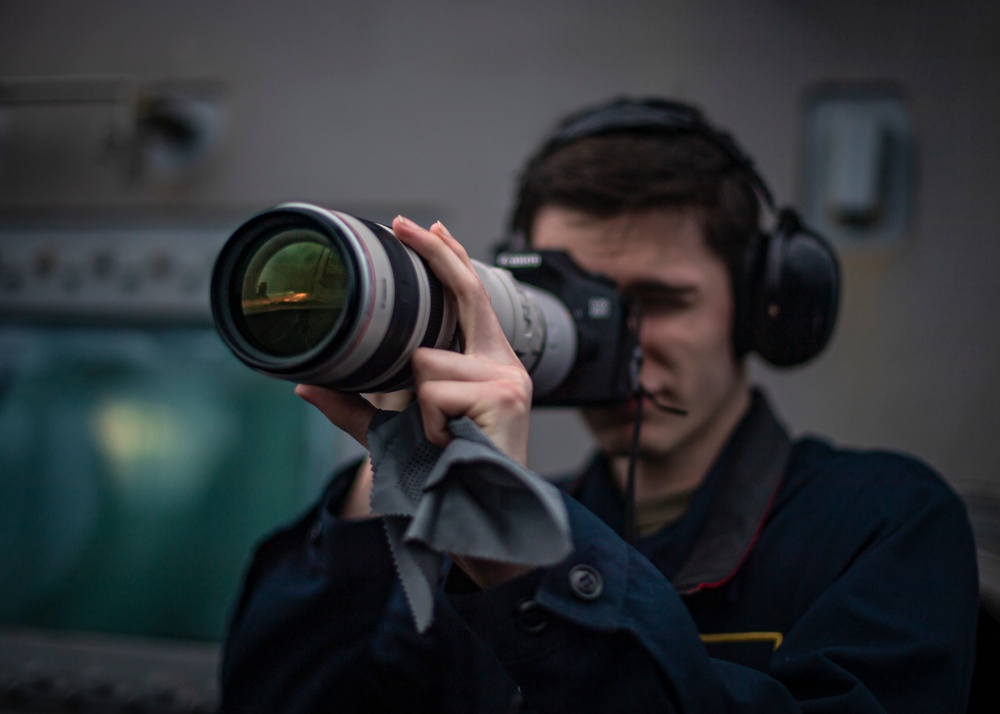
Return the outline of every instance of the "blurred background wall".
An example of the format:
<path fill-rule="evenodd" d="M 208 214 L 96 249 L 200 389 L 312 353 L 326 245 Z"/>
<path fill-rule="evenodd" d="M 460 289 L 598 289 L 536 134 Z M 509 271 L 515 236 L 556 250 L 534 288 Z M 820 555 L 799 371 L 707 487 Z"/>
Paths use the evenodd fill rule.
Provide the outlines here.
<path fill-rule="evenodd" d="M 888 247 L 842 250 L 845 290 L 841 321 L 831 349 L 813 365 L 785 374 L 756 370 L 796 430 L 820 431 L 849 444 L 889 446 L 917 453 L 957 483 L 995 482 L 1000 461 L 1000 332 L 997 325 L 1000 206 L 1000 5 L 972 0 L 935 1 L 653 0 L 517 0 L 488 4 L 443 0 L 288 0 L 278 3 L 237 0 L 152 2 L 129 0 L 4 0 L 0 5 L 0 78 L 124 76 L 138 84 L 207 82 L 224 96 L 225 124 L 220 153 L 180 181 L 128 168 L 128 158 L 107 146 L 110 109 L 34 107 L 0 110 L 0 208 L 87 206 L 246 207 L 250 211 L 293 198 L 390 216 L 401 211 L 443 221 L 482 259 L 501 232 L 519 165 L 558 115 L 618 93 L 671 95 L 700 104 L 718 123 L 734 130 L 784 203 L 803 200 L 805 101 L 818 85 L 888 82 L 901 93 L 915 134 L 915 188 L 906 230 Z M 581 462 L 586 436 L 572 414 L 539 413 L 531 459 L 545 472 Z"/>

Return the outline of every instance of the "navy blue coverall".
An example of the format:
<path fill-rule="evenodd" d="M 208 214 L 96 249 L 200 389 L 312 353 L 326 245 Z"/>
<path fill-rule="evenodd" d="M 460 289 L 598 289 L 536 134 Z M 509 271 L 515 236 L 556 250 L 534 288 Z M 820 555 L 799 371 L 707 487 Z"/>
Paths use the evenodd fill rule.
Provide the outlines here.
<path fill-rule="evenodd" d="M 978 594 L 974 544 L 964 504 L 936 473 L 914 459 L 893 453 L 844 451 L 812 437 L 790 442 L 761 395 L 754 402 L 680 520 L 630 546 L 619 535 L 624 505 L 604 460 L 597 456 L 566 497 L 575 550 L 564 562 L 481 592 L 454 567 L 438 595 L 434 625 L 425 634 L 416 634 L 379 520 L 344 522 L 335 517 L 355 473 L 348 468 L 335 477 L 320 503 L 302 519 L 263 542 L 248 573 L 226 643 L 222 673 L 223 711 L 588 712 L 964 712 L 972 670 Z"/>

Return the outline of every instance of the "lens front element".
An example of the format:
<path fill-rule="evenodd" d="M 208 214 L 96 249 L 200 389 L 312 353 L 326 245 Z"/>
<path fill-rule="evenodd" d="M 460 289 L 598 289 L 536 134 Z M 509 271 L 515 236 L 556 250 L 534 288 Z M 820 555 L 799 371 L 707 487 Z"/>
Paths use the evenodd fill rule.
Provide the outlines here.
<path fill-rule="evenodd" d="M 352 279 L 339 248 L 320 232 L 309 229 L 280 230 L 264 241 L 247 264 L 242 283 L 241 306 L 246 336 L 257 348 L 277 357 L 289 357 L 302 354 L 316 347 L 339 328 L 351 295 Z"/>
<path fill-rule="evenodd" d="M 396 238 L 389 227 L 342 212 L 302 203 L 290 203 L 256 214 L 238 227 L 220 251 L 212 274 L 211 309 L 219 334 L 238 358 L 261 373 L 304 384 L 322 385 L 350 392 L 394 391 L 411 385 L 410 356 L 419 347 L 447 349 L 453 345 L 457 321 L 445 298 L 444 290 L 420 257 Z"/>

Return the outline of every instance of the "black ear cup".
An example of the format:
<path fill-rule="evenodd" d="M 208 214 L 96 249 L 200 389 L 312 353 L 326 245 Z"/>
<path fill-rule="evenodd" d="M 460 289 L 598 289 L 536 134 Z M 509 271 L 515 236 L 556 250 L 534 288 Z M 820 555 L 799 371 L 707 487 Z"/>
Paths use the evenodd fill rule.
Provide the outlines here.
<path fill-rule="evenodd" d="M 746 260 L 748 268 L 738 289 L 735 343 L 739 354 L 755 352 L 772 365 L 786 367 L 803 364 L 819 354 L 830 340 L 839 306 L 840 272 L 836 256 L 829 244 L 819 235 L 803 227 L 795 213 L 788 208 L 780 212 L 777 226 L 773 233 L 762 235 L 752 242 Z"/>

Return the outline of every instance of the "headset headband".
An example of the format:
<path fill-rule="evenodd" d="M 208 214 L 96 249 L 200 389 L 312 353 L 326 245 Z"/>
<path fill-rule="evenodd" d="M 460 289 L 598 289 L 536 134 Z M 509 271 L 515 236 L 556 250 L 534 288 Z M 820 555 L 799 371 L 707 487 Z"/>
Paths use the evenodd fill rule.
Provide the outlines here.
<path fill-rule="evenodd" d="M 605 104 L 581 111 L 565 120 L 544 143 L 535 160 L 540 160 L 561 147 L 587 137 L 624 131 L 647 130 L 660 133 L 683 132 L 696 133 L 706 138 L 727 154 L 732 161 L 746 173 L 768 208 L 774 211 L 775 205 L 771 191 L 755 168 L 752 160 L 733 140 L 729 135 L 711 126 L 700 111 L 692 106 L 678 102 L 655 98 L 636 99 L 628 98 L 619 98 Z"/>

